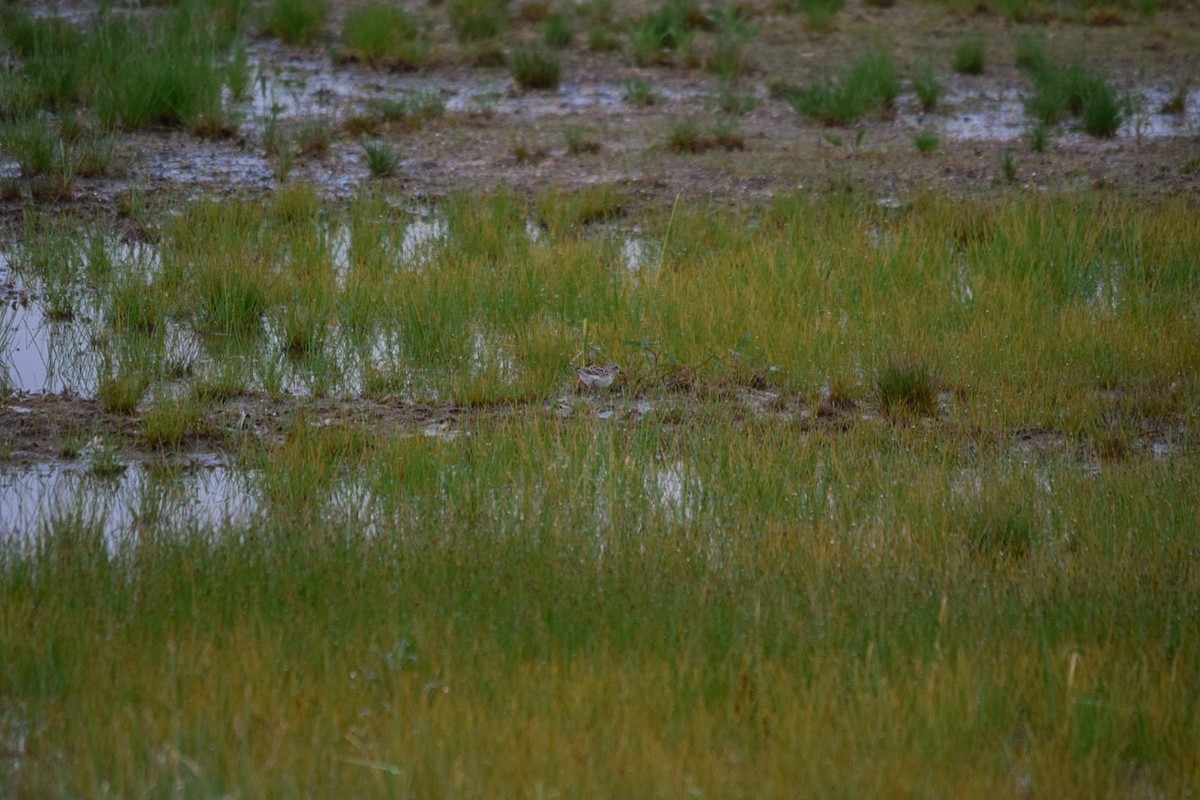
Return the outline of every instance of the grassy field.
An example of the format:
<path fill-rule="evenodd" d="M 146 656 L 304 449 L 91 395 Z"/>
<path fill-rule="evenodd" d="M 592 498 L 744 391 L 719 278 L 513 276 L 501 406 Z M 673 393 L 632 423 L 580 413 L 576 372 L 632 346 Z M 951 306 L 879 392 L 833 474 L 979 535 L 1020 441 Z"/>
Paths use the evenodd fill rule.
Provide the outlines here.
<path fill-rule="evenodd" d="M 374 195 L 339 210 L 300 186 L 262 202 L 194 203 L 162 217 L 155 264 L 116 262 L 64 292 L 91 292 L 106 359 L 142 391 L 130 403 L 147 453 L 185 447 L 194 435 L 218 437 L 257 505 L 250 522 L 179 530 L 170 492 L 146 493 L 135 524 L 114 534 L 83 507 L 62 506 L 35 531 L 11 532 L 0 563 L 0 740 L 11 755 L 0 768 L 14 796 L 966 796 L 1180 796 L 1200 781 L 1198 697 L 1195 420 L 1199 347 L 1195 301 L 1200 228 L 1186 203 L 1138 204 L 1100 197 L 954 203 L 927 197 L 896 211 L 851 198 L 788 199 L 754 213 L 678 206 L 639 218 L 649 256 L 632 270 L 620 257 L 623 226 L 584 233 L 571 209 L 596 207 L 595 196 L 528 201 L 512 193 L 448 198 L 420 253 L 402 246 L 411 218 Z M 273 437 L 210 429 L 221 405 L 271 392 L 270 376 L 291 367 L 334 393 L 371 380 L 379 403 L 440 401 L 477 409 L 444 437 L 294 414 Z M 570 394 L 568 362 L 586 341 L 626 366 L 626 380 L 600 399 Z M 89 230 L 32 222 L 22 269 L 28 281 L 52 280 L 34 254 L 87 247 Z M 188 371 L 159 369 L 163 330 L 191 326 L 205 346 Z M 137 303 L 120 299 L 135 277 Z"/>
<path fill-rule="evenodd" d="M 980 429 L 1049 428 L 1070 434 L 1117 433 L 1142 421 L 1190 415 L 1200 329 L 1189 291 L 1196 285 L 1200 230 L 1189 202 L 1164 200 L 1150 206 L 1101 196 L 968 201 L 921 197 L 902 209 L 882 208 L 855 196 L 793 196 L 755 213 L 677 205 L 597 230 L 580 222 L 622 216 L 623 199 L 612 187 L 526 199 L 512 192 L 450 196 L 431 220 L 372 193 L 341 209 L 299 183 L 264 201 L 199 201 L 166 213 L 154 232 L 158 247 L 113 251 L 100 233 L 36 213 L 27 216 L 25 248 L 14 258 L 22 277 L 66 319 L 86 307 L 102 386 L 134 386 L 139 394 L 115 393 L 109 410 L 131 409 L 153 387 L 191 388 L 197 398 L 252 390 L 278 395 L 297 385 L 318 395 L 371 394 L 470 406 L 547 400 L 568 382 L 567 364 L 592 352 L 622 363 L 631 392 L 677 383 L 767 385 L 817 406 L 821 389 L 834 389 L 851 402 L 869 396 L 893 368 L 919 373 L 928 395 L 947 392 L 953 418 Z M 167 340 L 182 329 L 195 337 L 195 348 L 172 358 Z"/>
<path fill-rule="evenodd" d="M 1193 153 L 1170 130 L 1190 124 L 1189 8 L 1173 2 L 861 2 L 554 4 L 469 0 L 425 4 L 302 0 L 180 0 L 147 8 L 102 8 L 91 25 L 9 4 L 0 9 L 0 37 L 12 55 L 0 78 L 0 799 L 102 797 L 694 798 L 1177 798 L 1200 790 L 1200 459 L 1200 234 Z M 233 181 L 244 156 L 268 164 L 269 190 L 145 176 L 136 152 L 210 158 Z M 956 139 L 949 124 L 985 95 L 1009 92 L 1029 129 L 1001 142 Z M 326 94 L 420 68 L 437 79 L 309 110 L 295 75 L 350 75 Z M 10 512 L 36 471 L 67 474 L 76 488 L 29 515 Z M 45 345 L 46 386 L 27 386 L 15 367 L 27 328 Z M 623 371 L 609 392 L 580 389 L 573 368 L 615 361 Z M 599 73 L 596 107 L 533 112 Z M 472 71 L 513 81 L 512 91 L 470 94 Z M 218 502 L 190 480 L 207 469 L 224 486 Z M 309 175 L 353 168 L 347 191 Z"/>

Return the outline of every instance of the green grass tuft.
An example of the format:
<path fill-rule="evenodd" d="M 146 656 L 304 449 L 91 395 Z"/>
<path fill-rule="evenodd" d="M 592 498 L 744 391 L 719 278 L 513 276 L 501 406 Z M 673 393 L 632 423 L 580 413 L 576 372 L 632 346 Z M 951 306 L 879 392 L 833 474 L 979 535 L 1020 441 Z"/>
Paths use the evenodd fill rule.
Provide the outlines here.
<path fill-rule="evenodd" d="M 560 13 L 556 13 L 548 16 L 542 23 L 542 40 L 548 46 L 555 49 L 563 49 L 570 46 L 574 37 L 574 30 L 572 24 L 566 16 Z"/>
<path fill-rule="evenodd" d="M 97 397 L 104 408 L 111 413 L 126 415 L 133 414 L 148 388 L 149 380 L 145 375 L 139 372 L 127 371 L 101 381 L 98 388 Z"/>
<path fill-rule="evenodd" d="M 588 155 L 600 152 L 603 147 L 602 143 L 589 129 L 579 126 L 569 126 L 564 131 L 564 138 L 568 153 L 572 155 Z"/>
<path fill-rule="evenodd" d="M 259 331 L 267 306 L 267 279 L 250 264 L 222 264 L 218 263 L 205 266 L 195 277 L 199 322 L 201 329 L 211 333 L 234 336 L 253 336 Z"/>
<path fill-rule="evenodd" d="M 334 130 L 329 120 L 324 118 L 315 118 L 306 120 L 300 124 L 297 130 L 295 140 L 298 155 L 312 157 L 324 157 L 328 154 L 334 139 Z"/>
<path fill-rule="evenodd" d="M 535 208 L 538 219 L 544 223 L 552 236 L 564 236 L 588 224 L 610 220 L 622 215 L 628 203 L 627 193 L 612 184 L 603 184 L 576 191 L 548 190 L 538 197 Z"/>
<path fill-rule="evenodd" d="M 666 146 L 672 151 L 694 153 L 702 152 L 709 148 L 709 142 L 698 121 L 692 117 L 684 117 L 673 122 L 670 128 Z"/>
<path fill-rule="evenodd" d="M 1100 138 L 1112 138 L 1129 115 L 1129 104 L 1127 99 L 1121 97 L 1107 81 L 1095 76 L 1085 87 L 1082 94 L 1080 112 L 1083 129 L 1090 135 Z"/>
<path fill-rule="evenodd" d="M 1049 143 L 1051 136 L 1050 126 L 1043 122 L 1037 122 L 1031 126 L 1028 136 L 1031 148 L 1034 152 L 1041 153 L 1045 151 Z"/>
<path fill-rule="evenodd" d="M 933 69 L 932 62 L 927 59 L 921 63 L 912 79 L 914 90 L 921 104 L 923 110 L 928 112 L 936 108 L 941 97 L 944 92 L 944 88 Z"/>
<path fill-rule="evenodd" d="M 932 415 L 937 411 L 936 390 L 936 380 L 931 370 L 920 362 L 912 359 L 891 357 L 878 372 L 875 383 L 879 402 L 883 411 L 890 416 L 909 414 L 922 415 Z"/>
<path fill-rule="evenodd" d="M 1018 561 L 1030 555 L 1041 541 L 1042 535 L 1028 498 L 1010 497 L 1006 494 L 994 490 L 986 496 L 977 501 L 975 508 L 965 514 L 963 523 L 972 544 L 981 555 Z"/>
<path fill-rule="evenodd" d="M 508 27 L 508 0 L 450 0 L 448 9 L 452 25 L 459 40 L 467 43 L 488 41 L 498 36 Z"/>
<path fill-rule="evenodd" d="M 671 54 L 686 49 L 692 40 L 698 13 L 695 5 L 685 0 L 671 0 L 671 1 L 631 22 L 628 29 L 630 55 L 637 66 L 646 66 L 667 62 Z"/>
<path fill-rule="evenodd" d="M 1012 182 L 1016 179 L 1017 173 L 1016 161 L 1012 151 L 1006 150 L 1001 157 L 1001 171 L 1004 178 L 1007 182 Z"/>
<path fill-rule="evenodd" d="M 620 37 L 612 31 L 603 27 L 589 29 L 587 36 L 588 42 L 588 47 L 592 52 L 603 53 L 611 52 L 619 50 L 622 46 Z"/>
<path fill-rule="evenodd" d="M 269 32 L 289 43 L 303 45 L 312 43 L 320 36 L 329 13 L 329 5 L 327 0 L 270 0 L 266 13 L 266 27 Z"/>
<path fill-rule="evenodd" d="M 847 124 L 857 120 L 872 110 L 880 110 L 890 108 L 900 90 L 900 79 L 893 60 L 885 51 L 873 50 L 862 56 L 837 77 L 827 77 L 805 87 L 781 86 L 776 91 L 804 116 L 834 124 Z"/>
<path fill-rule="evenodd" d="M 420 22 L 400 7 L 382 2 L 373 2 L 365 6 L 356 7 L 347 13 L 342 34 L 342 56 L 375 65 L 382 64 L 409 69 L 418 69 L 428 62 L 430 52 L 428 43 L 421 35 Z"/>
<path fill-rule="evenodd" d="M 142 438 L 147 447 L 157 450 L 177 449 L 190 437 L 205 432 L 206 426 L 202 409 L 193 399 L 162 396 L 153 403 L 142 418 Z"/>
<path fill-rule="evenodd" d="M 981 75 L 985 72 L 986 50 L 985 42 L 982 37 L 972 36 L 961 41 L 956 48 L 953 59 L 953 69 L 960 74 L 973 75 Z"/>
<path fill-rule="evenodd" d="M 934 130 L 923 130 L 914 137 L 914 143 L 918 151 L 923 154 L 927 154 L 932 152 L 938 148 L 940 144 L 940 139 Z"/>
<path fill-rule="evenodd" d="M 1079 118 L 1085 131 L 1094 137 L 1107 138 L 1115 134 L 1129 114 L 1129 100 L 1121 95 L 1104 76 L 1091 70 L 1079 58 L 1064 66 L 1053 61 L 1045 52 L 1043 42 L 1037 38 L 1018 39 L 1018 64 L 1033 82 L 1033 92 L 1025 98 L 1026 113 L 1037 123 L 1050 126 L 1070 117 Z"/>
<path fill-rule="evenodd" d="M 109 325 L 118 333 L 133 333 L 147 335 L 161 331 L 165 323 L 166 312 L 164 295 L 150 286 L 139 275 L 130 275 L 117 282 L 111 294 L 111 302 L 108 314 Z"/>
<path fill-rule="evenodd" d="M 845 5 L 845 0 L 776 0 L 775 5 L 782 10 L 793 12 L 799 11 L 805 15 L 805 20 L 808 27 L 816 31 L 830 31 L 835 25 L 838 14 L 842 11 Z"/>
<path fill-rule="evenodd" d="M 527 89 L 556 89 L 561 81 L 561 61 L 556 54 L 540 47 L 519 48 L 512 56 L 511 68 L 514 78 L 521 87 Z"/>
<path fill-rule="evenodd" d="M 364 147 L 368 168 L 372 177 L 377 178 L 384 178 L 393 176 L 398 172 L 401 161 L 400 155 L 386 145 L 379 143 L 367 143 Z"/>
<path fill-rule="evenodd" d="M 8 37 L 21 61 L 21 69 L 7 76 L 3 88 L 10 120 L 30 119 L 35 108 L 57 111 L 82 106 L 93 108 L 102 127 L 135 129 L 151 125 L 184 126 L 203 134 L 224 131 L 230 124 L 222 94 L 232 75 L 220 62 L 231 51 L 238 19 L 198 4 L 182 4 L 153 15 L 120 15 L 103 11 L 84 29 L 59 20 L 27 17 L 16 11 L 7 13 Z"/>
<path fill-rule="evenodd" d="M 627 103 L 636 107 L 647 107 L 655 105 L 661 101 L 661 95 L 655 91 L 653 85 L 649 79 L 639 77 L 622 82 L 622 94 Z"/>

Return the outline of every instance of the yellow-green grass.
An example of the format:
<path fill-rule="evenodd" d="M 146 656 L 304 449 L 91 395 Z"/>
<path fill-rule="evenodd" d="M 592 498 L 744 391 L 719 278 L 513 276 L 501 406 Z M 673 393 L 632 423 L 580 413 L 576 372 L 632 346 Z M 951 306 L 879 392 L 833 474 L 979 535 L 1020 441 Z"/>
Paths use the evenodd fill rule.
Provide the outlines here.
<path fill-rule="evenodd" d="M 1200 324 L 1193 304 L 1200 260 L 1200 226 L 1186 200 L 1140 202 L 1102 196 L 961 200 L 922 196 L 898 210 L 853 197 L 785 198 L 762 210 L 728 210 L 680 203 L 672 209 L 625 211 L 622 223 L 578 227 L 622 207 L 621 193 L 601 188 L 557 200 L 561 219 L 514 191 L 450 196 L 428 217 L 392 205 L 384 195 L 365 196 L 344 209 L 327 205 L 311 188 L 299 183 L 266 201 L 197 202 L 163 223 L 157 236 L 161 268 L 138 290 L 156 320 L 174 319 L 201 333 L 212 368 L 233 357 L 251 387 L 262 386 L 280 367 L 281 352 L 315 372 L 326 393 L 351 393 L 368 368 L 408 373 L 409 399 L 475 403 L 487 398 L 538 402 L 570 383 L 569 363 L 584 358 L 584 340 L 627 370 L 630 386 L 655 391 L 678 368 L 690 368 L 703 384 L 745 382 L 811 398 L 833 384 L 873 402 L 880 371 L 895 357 L 936 377 L 944 418 L 982 429 L 1046 428 L 1075 433 L 1114 423 L 1170 425 L 1193 417 L 1200 364 Z M 122 324 L 130 284 L 123 269 L 97 283 L 74 284 L 72 269 L 83 275 L 93 233 L 52 226 L 43 237 L 34 225 L 18 267 L 62 296 L 93 298 L 95 307 L 114 310 L 113 332 L 136 337 L 148 326 Z M 603 215 L 577 210 L 604 204 Z"/>
<path fill-rule="evenodd" d="M 208 427 L 203 417 L 201 405 L 192 397 L 177 398 L 164 396 L 156 399 L 152 407 L 145 415 L 143 425 L 142 438 L 147 447 L 159 450 L 178 449 L 187 438 L 203 432 Z"/>
<path fill-rule="evenodd" d="M 1200 574 L 1194 567 L 1196 461 L 1139 454 L 1092 471 L 1070 454 L 1016 454 L 1009 440 L 875 421 L 842 434 L 805 432 L 795 422 L 708 420 L 701 426 L 548 419 L 534 411 L 502 419 L 482 417 L 456 440 L 379 436 L 370 429 L 299 418 L 283 441 L 246 452 L 247 481 L 261 508 L 246 524 L 219 529 L 136 528 L 107 545 L 84 511 L 62 511 L 25 544 L 7 541 L 0 560 L 0 728 L 7 754 L 0 773 L 17 796 L 192 795 L 677 797 L 912 796 L 1179 796 L 1197 781 Z M 1003 524 L 1024 531 L 1022 548 L 995 547 L 987 536 Z M 170 509 L 142 508 L 143 519 L 170 520 Z"/>
<path fill-rule="evenodd" d="M 1200 780 L 1193 744 L 1200 735 L 1200 573 L 1194 568 L 1198 323 L 1195 305 L 1200 226 L 1186 200 L 1140 202 L 1105 196 L 962 200 L 924 196 L 897 210 L 854 197 L 789 197 L 754 211 L 693 206 L 635 210 L 609 188 L 533 202 L 514 191 L 452 196 L 426 215 L 374 193 L 337 208 L 300 183 L 262 201 L 193 202 L 155 231 L 160 265 L 139 288 L 161 325 L 122 323 L 137 265 L 97 262 L 97 232 L 31 222 L 17 269 L 29 280 L 84 281 L 106 319 L 114 373 L 155 399 L 141 419 L 142 445 L 171 449 L 204 430 L 210 403 L 297 381 L 325 395 L 353 386 L 368 396 L 516 407 L 464 416 L 456 437 L 297 415 L 280 437 L 244 438 L 229 467 L 254 501 L 249 520 L 181 529 L 168 491 L 144 494 L 134 527 L 108 533 L 83 507 L 59 506 L 35 531 L 5 532 L 0 557 L 0 783 L 19 796 L 161 795 L 708 797 L 880 796 L 1177 796 Z M 593 345 L 627 370 L 607 421 L 581 399 L 566 420 L 543 408 Z M 162 366 L 168 323 L 202 333 L 193 393 L 171 394 L 181 375 Z M 794 413 L 759 414 L 727 393 L 738 382 L 793 398 L 840 425 Z M 592 206 L 622 210 L 620 227 L 588 225 Z M 625 416 L 635 393 L 650 405 Z"/>

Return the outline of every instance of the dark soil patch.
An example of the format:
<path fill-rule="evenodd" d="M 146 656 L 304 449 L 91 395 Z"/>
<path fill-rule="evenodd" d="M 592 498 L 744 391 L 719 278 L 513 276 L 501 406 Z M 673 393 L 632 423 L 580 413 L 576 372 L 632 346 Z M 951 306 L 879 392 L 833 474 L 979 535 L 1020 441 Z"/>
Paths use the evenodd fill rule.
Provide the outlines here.
<path fill-rule="evenodd" d="M 1093 440 L 1080 440 L 1053 429 L 974 430 L 939 415 L 886 417 L 871 400 L 835 405 L 820 400 L 813 406 L 803 396 L 723 383 L 699 383 L 683 389 L 677 386 L 661 390 L 614 389 L 611 393 L 593 394 L 583 391 L 539 402 L 511 403 L 467 407 L 450 404 L 419 404 L 387 399 L 270 397 L 250 394 L 206 406 L 204 433 L 187 438 L 177 449 L 165 453 L 148 446 L 143 437 L 144 411 L 129 415 L 110 414 L 99 402 L 72 395 L 33 394 L 12 397 L 0 407 L 0 466 L 19 467 L 71 458 L 81 445 L 100 435 L 123 461 L 159 460 L 178 455 L 218 462 L 245 447 L 279 443 L 298 418 L 317 425 L 363 427 L 382 439 L 395 435 L 442 435 L 470 429 L 487 419 L 506 416 L 534 416 L 609 420 L 615 424 L 632 423 L 687 427 L 703 419 L 756 420 L 794 426 L 797 434 L 839 435 L 861 425 L 917 426 L 964 447 L 1091 460 L 1093 456 L 1112 461 L 1140 452 L 1168 458 L 1195 451 L 1195 443 L 1183 416 L 1114 431 L 1099 429 Z"/>

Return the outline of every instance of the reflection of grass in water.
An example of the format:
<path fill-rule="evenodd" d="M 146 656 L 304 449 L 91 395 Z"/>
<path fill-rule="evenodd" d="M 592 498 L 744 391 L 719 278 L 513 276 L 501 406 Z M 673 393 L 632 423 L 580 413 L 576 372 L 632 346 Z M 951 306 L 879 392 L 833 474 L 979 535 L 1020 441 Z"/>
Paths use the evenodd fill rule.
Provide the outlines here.
<path fill-rule="evenodd" d="M 623 214 L 628 202 L 627 192 L 615 185 L 606 183 L 575 191 L 556 189 L 545 190 L 537 197 L 535 211 L 539 220 L 546 225 L 552 236 L 564 236 L 574 232 L 582 233 L 589 224 L 612 219 Z"/>
<path fill-rule="evenodd" d="M 1075 795 L 1143 764 L 1160 794 L 1180 794 L 1191 778 L 1189 763 L 1172 755 L 1192 734 L 1196 687 L 1160 678 L 1200 671 L 1200 649 L 1178 614 L 1195 595 L 1187 571 L 1193 546 L 1195 459 L 1157 460 L 1135 443 L 1145 422 L 1170 430 L 1197 405 L 1195 298 L 1200 241 L 1189 202 L 1096 197 L 972 200 L 923 196 L 897 210 L 857 197 L 784 197 L 753 211 L 696 205 L 644 210 L 611 185 L 530 200 L 514 191 L 448 197 L 427 260 L 403 255 L 410 214 L 374 193 L 340 209 L 301 183 L 264 200 L 193 202 L 160 224 L 161 271 L 144 287 L 173 318 L 202 320 L 204 264 L 218 264 L 260 287 L 264 335 L 207 337 L 195 392 L 176 396 L 161 385 L 162 337 L 115 330 L 114 364 L 156 387 L 140 421 L 142 442 L 172 450 L 200 431 L 212 408 L 254 382 L 278 392 L 292 369 L 318 387 L 342 380 L 335 329 L 377 330 L 380 344 L 354 352 L 374 414 L 407 413 L 402 400 L 435 398 L 497 409 L 450 424 L 461 436 L 418 436 L 325 400 L 259 440 L 252 423 L 235 458 L 260 510 L 245 524 L 177 530 L 170 514 L 140 513 L 136 544 L 112 554 L 79 518 L 56 516 L 31 545 L 0 557 L 0 694 L 20 703 L 28 758 L 14 777 L 17 794 L 100 794 L 102 783 L 148 794 L 165 781 L 198 794 L 236 783 L 283 795 L 299 776 L 321 796 L 374 796 L 392 778 L 403 794 L 440 795 L 455 768 L 460 793 L 517 795 L 537 782 L 568 797 L 625 796 L 697 792 L 710 796 L 830 795 L 912 774 L 927 794 L 1011 789 L 1010 768 L 988 768 L 996 743 L 1020 728 L 1040 778 Z M 611 395 L 542 405 L 560 393 L 584 333 L 631 374 Z M 811 419 L 746 410 L 737 383 L 768 393 L 829 394 Z M 662 247 L 653 267 L 627 274 L 617 233 L 584 230 L 619 210 L 637 235 Z M 310 313 L 326 344 L 290 362 L 279 353 L 288 313 Z M 91 245 L 94 234 L 64 226 L 25 255 L 31 271 Z M 1014 457 L 1014 431 L 1054 430 L 1064 444 Z M 111 308 L 126 271 L 119 263 L 97 272 L 97 308 Z M 621 418 L 634 390 L 654 407 L 645 419 Z M 334 234 L 346 226 L 346 264 L 335 268 Z M 666 395 L 655 369 L 689 381 Z M 933 387 L 952 399 L 932 420 Z M 596 419 L 593 403 L 610 403 L 617 419 Z M 146 759 L 168 741 L 180 758 Z M 1094 450 L 1105 459 L 1096 471 L 1078 461 Z M 895 411 L 881 420 L 867 396 Z"/>
<path fill-rule="evenodd" d="M 1026 113 L 1038 124 L 1049 126 L 1071 117 L 1078 118 L 1086 132 L 1096 137 L 1107 138 L 1113 136 L 1130 113 L 1130 100 L 1119 93 L 1106 77 L 1090 68 L 1079 58 L 1065 65 L 1056 62 L 1045 50 L 1044 41 L 1033 36 L 1017 40 L 1017 63 L 1033 82 L 1034 90 L 1025 100 Z"/>
<path fill-rule="evenodd" d="M 1189 291 L 1197 242 L 1172 203 L 1143 207 L 1089 199 L 1028 199 L 1027 210 L 1005 201 L 955 203 L 928 198 L 897 213 L 850 198 L 784 199 L 754 215 L 681 207 L 669 216 L 632 212 L 621 188 L 608 184 L 531 200 L 515 192 L 446 197 L 421 255 L 405 239 L 410 215 L 381 196 L 365 196 L 341 211 L 300 183 L 267 200 L 197 201 L 161 224 L 161 268 L 145 283 L 128 264 L 85 266 L 80 252 L 96 248 L 93 231 L 33 224 L 17 263 L 24 276 L 46 277 L 73 310 L 82 296 L 107 315 L 115 337 L 158 336 L 174 318 L 222 341 L 245 340 L 248 346 L 211 353 L 215 363 L 244 359 L 247 371 L 282 387 L 281 350 L 330 386 L 359 384 L 363 362 L 336 366 L 345 348 L 387 347 L 396 366 L 424 372 L 414 397 L 482 396 L 479 380 L 516 384 L 520 396 L 538 395 L 565 378 L 546 367 L 546 342 L 571 342 L 587 319 L 595 339 L 622 365 L 654 352 L 649 386 L 670 366 L 695 369 L 699 382 L 724 379 L 811 393 L 850 366 L 881 362 L 892 352 L 922 354 L 948 388 L 970 386 L 976 399 L 961 410 L 973 419 L 994 404 L 998 425 L 1088 425 L 1095 410 L 1086 389 L 1098 378 L 1170 381 L 1190 342 L 1179 299 Z M 621 215 L 662 248 L 652 270 L 627 271 L 617 235 L 584 235 L 592 225 Z M 478 336 L 503 353 L 504 368 L 470 367 Z M 144 368 L 152 377 L 168 373 L 160 344 Z M 862 218 L 875 225 L 870 247 L 863 247 Z M 558 359 L 564 368 L 576 348 L 567 343 Z M 1100 290 L 1114 305 L 1097 306 Z M 748 369 L 746 346 L 758 355 Z M 77 277 L 90 270 L 89 288 Z M 1063 320 L 1048 333 L 1048 319 Z"/>
<path fill-rule="evenodd" d="M 538 396 L 570 377 L 563 371 L 578 347 L 567 344 L 557 356 L 536 342 L 577 341 L 586 319 L 595 342 L 624 367 L 648 357 L 656 362 L 640 380 L 657 387 L 669 367 L 691 370 L 697 383 L 726 380 L 809 394 L 862 364 L 882 363 L 893 352 L 914 353 L 934 365 L 946 390 L 970 386 L 972 399 L 959 410 L 992 426 L 1047 424 L 1075 429 L 1089 425 L 1096 410 L 1088 389 L 1098 381 L 1171 383 L 1188 354 L 1188 318 L 1180 304 L 1193 285 L 1197 238 L 1171 201 L 1143 209 L 1118 201 L 1046 199 L 953 203 L 928 197 L 897 212 L 852 198 L 786 199 L 753 214 L 680 205 L 672 214 L 631 210 L 625 193 L 612 184 L 530 199 L 511 191 L 450 195 L 440 206 L 422 254 L 404 242 L 411 214 L 369 194 L 340 210 L 320 198 L 310 185 L 296 184 L 267 201 L 196 201 L 162 223 L 159 272 L 142 284 L 126 264 L 97 265 L 85 287 L 80 252 L 95 248 L 93 233 L 64 225 L 31 226 L 17 264 L 23 275 L 48 279 L 76 312 L 80 297 L 107 314 L 116 337 L 158 337 L 174 318 L 231 347 L 212 351 L 213 365 L 246 361 L 237 374 L 258 375 L 279 389 L 287 381 L 282 352 L 329 387 L 360 384 L 364 360 L 345 359 L 345 348 L 387 347 L 395 368 L 420 372 L 416 397 L 488 396 L 515 384 L 517 396 Z M 594 226 L 617 215 L 662 249 L 651 268 L 629 272 L 621 255 L 621 235 L 593 235 Z M 494 361 L 471 365 L 477 347 L 497 348 Z"/>
<path fill-rule="evenodd" d="M 50 782 L 80 796 L 100 793 L 102 781 L 151 794 L 167 773 L 184 791 L 251 781 L 266 793 L 283 795 L 299 776 L 320 796 L 376 796 L 392 782 L 407 796 L 438 795 L 450 770 L 463 793 L 514 796 L 539 781 L 570 797 L 612 797 L 615 774 L 621 796 L 653 796 L 663 785 L 712 797 L 788 795 L 800 786 L 819 796 L 886 781 L 946 795 L 965 785 L 1011 789 L 1011 764 L 991 766 L 996 742 L 1022 729 L 1024 754 L 1064 793 L 1127 780 L 1130 763 L 1153 765 L 1150 781 L 1165 795 L 1183 794 L 1193 773 L 1177 747 L 1191 739 L 1196 686 L 1168 676 L 1196 674 L 1200 651 L 1178 609 L 1194 599 L 1188 571 L 1195 518 L 1183 498 L 1198 478 L 1195 465 L 1139 459 L 1127 467 L 1087 475 L 1070 457 L 1014 462 L 1003 441 L 981 441 L 972 434 L 875 424 L 805 439 L 791 422 L 709 418 L 701 428 L 550 419 L 538 414 L 479 421 L 459 438 L 381 437 L 369 427 L 298 416 L 281 437 L 244 451 L 247 487 L 262 501 L 252 520 L 227 527 L 174 530 L 171 515 L 143 506 L 145 527 L 114 553 L 105 544 L 102 525 L 78 511 L 51 517 L 27 547 L 10 547 L 0 565 L 4 694 L 20 704 L 28 752 L 56 756 L 24 760 L 11 785 L 32 796 Z M 185 762 L 147 759 L 167 740 Z M 660 477 L 678 463 L 684 476 L 667 489 Z M 1021 556 L 991 546 L 1025 540 Z"/>

